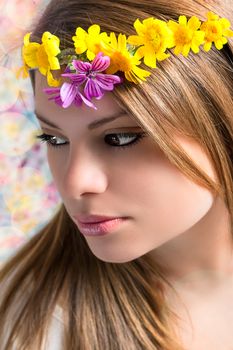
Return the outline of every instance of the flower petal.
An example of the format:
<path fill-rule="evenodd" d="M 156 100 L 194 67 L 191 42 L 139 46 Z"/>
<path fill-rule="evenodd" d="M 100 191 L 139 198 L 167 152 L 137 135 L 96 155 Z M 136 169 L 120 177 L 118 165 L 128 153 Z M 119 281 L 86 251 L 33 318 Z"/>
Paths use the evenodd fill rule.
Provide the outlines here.
<path fill-rule="evenodd" d="M 62 107 L 63 103 L 60 96 L 60 88 L 44 88 L 43 91 L 44 92 L 48 94 L 49 95 L 57 94 L 55 95 L 57 96 L 53 96 L 48 99 L 49 100 L 54 100 L 56 104 L 57 104 Z"/>
<path fill-rule="evenodd" d="M 153 49 L 153 47 L 148 45 L 146 48 L 145 53 L 144 59 L 144 63 L 148 66 L 152 68 L 156 68 L 156 55 Z"/>
<path fill-rule="evenodd" d="M 190 51 L 191 45 L 189 44 L 187 44 L 183 46 L 182 53 L 183 56 L 187 57 Z"/>
<path fill-rule="evenodd" d="M 56 93 L 60 93 L 60 88 L 44 88 L 43 91 L 44 92 L 50 95 Z"/>
<path fill-rule="evenodd" d="M 182 45 L 177 45 L 174 49 L 174 53 L 175 55 L 179 55 L 182 51 L 183 47 Z"/>
<path fill-rule="evenodd" d="M 226 44 L 228 41 L 224 36 L 222 39 L 222 44 Z"/>
<path fill-rule="evenodd" d="M 42 42 L 45 48 L 46 53 L 49 55 L 55 56 L 59 54 L 61 52 L 59 47 L 60 43 L 60 39 L 55 35 L 54 35 L 47 31 L 46 33 L 45 31 L 42 37 Z"/>
<path fill-rule="evenodd" d="M 73 67 L 78 71 L 84 73 L 89 72 L 89 71 L 91 67 L 91 63 L 87 62 L 84 62 L 80 60 L 73 60 L 72 63 Z"/>
<path fill-rule="evenodd" d="M 83 28 L 79 27 L 77 27 L 76 29 L 76 33 L 75 31 L 77 37 L 82 40 L 86 37 L 87 33 Z"/>
<path fill-rule="evenodd" d="M 120 77 L 116 75 L 102 74 L 97 74 L 95 79 L 100 87 L 103 89 L 108 90 L 112 90 L 114 88 L 114 84 L 121 83 L 121 79 Z"/>
<path fill-rule="evenodd" d="M 223 31 L 223 35 L 229 37 L 227 36 L 232 37 L 233 35 L 233 31 L 228 29 L 226 29 Z"/>
<path fill-rule="evenodd" d="M 215 47 L 219 50 L 221 50 L 223 48 L 223 44 L 221 39 L 219 39 L 214 42 L 215 43 Z"/>
<path fill-rule="evenodd" d="M 110 38 L 111 44 L 114 49 L 117 49 L 118 48 L 118 44 L 116 36 L 114 32 L 111 32 L 110 34 Z"/>
<path fill-rule="evenodd" d="M 87 50 L 87 46 L 85 41 L 77 40 L 75 40 L 74 43 L 75 48 L 75 52 L 78 54 L 82 54 L 83 53 Z"/>
<path fill-rule="evenodd" d="M 129 44 L 137 46 L 145 44 L 144 43 L 144 37 L 135 35 L 132 35 L 128 37 L 127 41 Z"/>
<path fill-rule="evenodd" d="M 96 111 L 97 108 L 92 102 L 87 99 L 80 93 L 79 94 L 79 95 L 83 101 L 87 106 L 95 109 Z"/>
<path fill-rule="evenodd" d="M 213 42 L 209 41 L 205 43 L 204 46 L 204 50 L 207 52 L 211 49 L 212 45 L 212 43 Z"/>
<path fill-rule="evenodd" d="M 94 24 L 90 26 L 88 30 L 88 33 L 91 35 L 96 36 L 100 34 L 100 26 L 96 24 Z"/>
<path fill-rule="evenodd" d="M 121 32 L 118 36 L 118 50 L 120 51 L 124 51 L 126 48 L 126 36 L 125 34 L 121 34 Z"/>
<path fill-rule="evenodd" d="M 197 54 L 197 52 L 198 54 L 200 50 L 198 46 L 194 44 L 192 44 L 191 48 L 193 52 Z"/>
<path fill-rule="evenodd" d="M 183 25 L 184 26 L 188 25 L 187 24 L 187 17 L 183 15 L 182 15 L 180 16 L 179 17 L 179 24 Z"/>
<path fill-rule="evenodd" d="M 24 44 L 25 46 L 29 45 L 30 41 L 30 37 L 32 33 L 33 32 L 30 32 L 24 35 Z"/>
<path fill-rule="evenodd" d="M 47 72 L 47 81 L 49 86 L 58 87 L 60 84 L 61 83 L 61 79 L 58 80 L 54 79 L 54 78 L 51 71 L 49 69 Z"/>
<path fill-rule="evenodd" d="M 125 76 L 127 80 L 132 82 L 136 84 L 138 84 L 140 80 L 141 79 L 137 78 L 135 74 L 131 71 L 127 72 L 125 72 Z"/>
<path fill-rule="evenodd" d="M 50 67 L 52 70 L 58 70 L 60 69 L 60 65 L 59 61 L 57 57 L 49 56 L 48 55 L 48 59 Z"/>
<path fill-rule="evenodd" d="M 74 83 L 78 84 L 82 84 L 87 78 L 86 73 L 65 73 L 63 74 L 62 75 L 62 76 L 67 77 Z"/>
<path fill-rule="evenodd" d="M 92 71 L 98 72 L 99 71 L 103 71 L 107 69 L 109 67 L 110 63 L 110 58 L 107 56 L 103 56 L 103 53 L 101 52 L 99 53 L 98 53 L 92 63 Z"/>
<path fill-rule="evenodd" d="M 79 92 L 78 92 L 75 97 L 74 102 L 74 104 L 78 107 L 80 107 L 82 104 L 82 99 L 80 95 L 82 94 Z"/>
<path fill-rule="evenodd" d="M 99 82 L 96 78 L 96 84 L 97 84 L 99 85 L 101 89 L 108 91 L 112 91 L 114 89 L 114 85 L 112 84 L 105 84 L 100 81 Z"/>
<path fill-rule="evenodd" d="M 170 57 L 170 54 L 167 54 L 163 52 L 159 53 L 156 55 L 156 58 L 159 60 L 157 61 L 162 61 Z"/>
<path fill-rule="evenodd" d="M 179 28 L 179 24 L 172 20 L 169 20 L 168 23 L 168 27 L 174 32 Z"/>
<path fill-rule="evenodd" d="M 63 103 L 63 107 L 66 108 L 70 106 L 74 100 L 76 96 L 77 92 L 77 88 L 75 84 L 66 83 L 65 81 L 62 86 L 60 92 L 61 99 Z"/>
<path fill-rule="evenodd" d="M 93 61 L 93 60 L 95 57 L 95 53 L 88 49 L 86 53 L 88 60 Z"/>
<path fill-rule="evenodd" d="M 94 80 L 90 79 L 89 78 L 85 86 L 84 91 L 85 96 L 90 100 L 94 97 L 98 98 L 101 97 L 102 97 L 103 93 L 99 85 Z"/>
<path fill-rule="evenodd" d="M 193 16 L 189 19 L 188 23 L 188 27 L 192 30 L 195 31 L 199 29 L 201 25 L 201 21 L 195 16 Z"/>
<path fill-rule="evenodd" d="M 133 72 L 137 78 L 138 77 L 140 80 L 144 80 L 145 81 L 147 76 L 148 78 L 151 74 L 151 73 L 139 67 L 135 66 L 133 69 Z"/>
<path fill-rule="evenodd" d="M 23 48 L 23 56 L 26 63 L 30 68 L 34 68 L 38 66 L 37 54 L 38 50 L 39 49 L 41 45 L 37 43 L 30 43 L 29 45 Z"/>
<path fill-rule="evenodd" d="M 65 73 L 71 73 L 71 70 L 69 66 L 67 66 L 64 72 Z"/>
<path fill-rule="evenodd" d="M 138 48 L 135 54 L 135 57 L 140 60 L 141 58 L 145 56 L 146 51 L 145 46 L 142 46 Z"/>
<path fill-rule="evenodd" d="M 143 33 L 144 27 L 142 23 L 141 23 L 139 19 L 136 19 L 134 23 L 134 27 L 137 33 L 139 34 Z"/>

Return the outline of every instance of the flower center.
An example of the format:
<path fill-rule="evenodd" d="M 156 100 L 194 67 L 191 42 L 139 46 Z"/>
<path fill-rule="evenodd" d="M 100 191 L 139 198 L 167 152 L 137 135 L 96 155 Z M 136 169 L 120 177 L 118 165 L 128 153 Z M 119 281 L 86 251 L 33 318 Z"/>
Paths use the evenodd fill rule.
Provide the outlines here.
<path fill-rule="evenodd" d="M 150 32 L 152 33 L 147 33 L 145 37 L 145 41 L 151 43 L 155 51 L 158 51 L 161 45 L 161 37 L 159 33 L 157 31 L 156 33 Z"/>
<path fill-rule="evenodd" d="M 86 74 L 86 76 L 90 79 L 95 79 L 95 78 L 97 74 L 97 73 L 93 71 L 90 69 Z"/>
<path fill-rule="evenodd" d="M 178 44 L 183 45 L 190 43 L 192 39 L 192 32 L 186 28 L 181 28 L 174 34 L 175 40 Z"/>
<path fill-rule="evenodd" d="M 218 40 L 216 39 L 222 35 L 221 32 L 217 26 L 213 24 L 208 27 L 208 31 L 206 35 L 206 36 L 209 41 L 213 41 Z"/>
<path fill-rule="evenodd" d="M 129 58 L 128 58 L 121 53 L 119 52 L 115 52 L 112 57 L 113 62 L 118 66 L 120 71 L 126 72 L 131 70 L 131 64 Z"/>
<path fill-rule="evenodd" d="M 145 42 L 147 42 L 152 45 L 154 50 L 157 51 L 160 49 L 161 43 L 161 32 L 160 28 L 156 25 L 151 25 L 146 32 L 144 36 Z"/>

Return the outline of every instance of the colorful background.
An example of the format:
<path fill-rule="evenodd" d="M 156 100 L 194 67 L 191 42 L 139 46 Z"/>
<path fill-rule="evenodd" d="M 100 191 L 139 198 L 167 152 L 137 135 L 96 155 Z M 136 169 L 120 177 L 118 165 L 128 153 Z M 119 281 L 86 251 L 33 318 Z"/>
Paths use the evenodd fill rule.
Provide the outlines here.
<path fill-rule="evenodd" d="M 33 93 L 29 79 L 16 78 L 16 71 L 22 65 L 21 50 L 24 35 L 28 32 L 46 7 L 48 0 L 0 0 L 0 75 L 1 79 L 0 90 L 0 265 L 13 254 L 33 235 L 46 225 L 61 203 L 61 199 L 54 185 L 47 161 L 46 150 L 46 145 L 35 139 L 35 135 L 39 134 L 39 125 L 34 114 Z"/>

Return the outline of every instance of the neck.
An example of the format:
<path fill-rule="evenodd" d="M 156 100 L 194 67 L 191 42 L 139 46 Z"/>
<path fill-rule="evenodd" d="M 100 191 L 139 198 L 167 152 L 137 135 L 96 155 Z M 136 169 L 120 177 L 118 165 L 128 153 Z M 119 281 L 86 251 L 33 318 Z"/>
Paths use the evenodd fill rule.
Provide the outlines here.
<path fill-rule="evenodd" d="M 220 284 L 223 284 L 233 277 L 233 257 L 232 250 L 233 242 L 230 224 L 230 216 L 224 202 L 218 197 L 209 211 L 198 223 L 174 239 L 164 244 L 150 253 L 151 257 L 162 267 L 165 273 L 165 277 L 176 287 L 189 289 L 198 290 L 200 286 L 207 288 L 212 288 Z"/>

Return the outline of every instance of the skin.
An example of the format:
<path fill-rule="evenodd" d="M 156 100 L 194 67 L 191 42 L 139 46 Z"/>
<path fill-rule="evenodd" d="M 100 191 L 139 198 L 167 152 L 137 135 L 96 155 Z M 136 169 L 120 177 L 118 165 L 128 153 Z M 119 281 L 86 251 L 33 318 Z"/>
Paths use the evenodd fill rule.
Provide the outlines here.
<path fill-rule="evenodd" d="M 208 314 L 218 304 L 220 315 L 224 315 L 224 320 L 228 319 L 228 324 L 233 324 L 233 314 L 229 309 L 229 304 L 232 305 L 233 281 L 232 237 L 230 230 L 230 217 L 224 202 L 204 188 L 192 182 L 170 163 L 158 146 L 153 143 L 149 136 L 144 137 L 141 141 L 132 147 L 121 149 L 114 148 L 104 142 L 104 134 L 124 132 L 139 132 L 143 131 L 131 115 L 127 115 L 93 130 L 87 130 L 89 122 L 120 113 L 122 109 L 110 93 L 106 93 L 102 100 L 96 101 L 97 111 L 83 105 L 80 109 L 74 106 L 64 109 L 49 100 L 42 88 L 47 87 L 46 78 L 37 72 L 35 91 L 35 108 L 38 113 L 59 126 L 61 130 L 53 128 L 40 121 L 43 132 L 58 137 L 57 142 L 63 144 L 66 140 L 70 144 L 59 148 L 48 147 L 48 161 L 55 183 L 70 216 L 81 213 L 87 213 L 118 216 L 130 216 L 129 220 L 125 222 L 115 231 L 109 235 L 94 237 L 84 236 L 94 255 L 103 261 L 119 263 L 128 262 L 148 253 L 154 260 L 166 268 L 166 276 L 176 289 L 188 308 L 201 340 L 197 337 L 195 343 L 191 346 L 190 333 L 184 330 L 184 340 L 189 346 L 189 350 L 193 349 L 204 350 L 202 333 L 204 328 L 207 335 L 213 332 L 214 321 L 210 324 L 202 317 L 204 309 Z M 198 143 L 176 134 L 176 139 L 197 164 L 215 181 L 216 176 L 210 160 Z M 186 321 L 180 302 L 173 296 L 168 294 L 168 300 L 182 315 Z M 217 317 L 221 320 L 215 323 L 216 330 L 227 329 L 222 317 Z M 121 143 L 129 141 L 123 138 Z"/>

